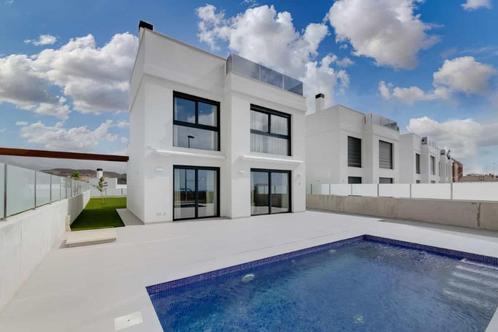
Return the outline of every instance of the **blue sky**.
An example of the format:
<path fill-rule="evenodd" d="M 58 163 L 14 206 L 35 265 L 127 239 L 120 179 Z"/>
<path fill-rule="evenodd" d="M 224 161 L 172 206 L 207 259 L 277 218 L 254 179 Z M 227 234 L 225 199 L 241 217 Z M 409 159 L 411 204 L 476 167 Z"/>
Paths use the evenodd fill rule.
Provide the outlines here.
<path fill-rule="evenodd" d="M 136 47 L 137 24 L 140 19 L 153 23 L 155 30 L 201 48 L 225 56 L 230 50 L 310 82 L 309 94 L 314 89 L 326 93 L 330 103 L 340 103 L 362 111 L 379 113 L 398 121 L 403 131 L 410 130 L 422 135 L 430 135 L 444 146 L 450 147 L 455 157 L 464 161 L 467 171 L 498 171 L 498 35 L 498 13 L 496 0 L 458 0 L 446 1 L 392 0 L 286 1 L 263 2 L 259 1 L 40 1 L 0 0 L 0 146 L 26 147 L 113 153 L 126 153 L 127 133 L 126 84 Z M 277 55 L 268 59 L 245 46 L 252 44 L 274 43 L 274 47 Z M 307 65 L 316 70 L 317 77 L 302 69 Z M 315 24 L 310 34 L 304 34 L 309 24 Z M 286 11 L 291 21 L 278 18 Z M 94 70 L 100 62 L 107 64 Z M 295 58 L 292 53 L 306 54 Z"/>

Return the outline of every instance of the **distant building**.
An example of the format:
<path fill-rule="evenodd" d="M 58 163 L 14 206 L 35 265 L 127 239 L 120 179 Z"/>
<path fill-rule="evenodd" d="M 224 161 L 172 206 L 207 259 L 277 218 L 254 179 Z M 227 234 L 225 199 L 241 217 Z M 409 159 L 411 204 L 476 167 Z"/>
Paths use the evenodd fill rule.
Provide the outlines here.
<path fill-rule="evenodd" d="M 460 180 L 460 182 L 496 182 L 498 181 L 498 177 L 496 175 L 492 174 L 467 174 L 469 175 L 462 176 Z"/>
<path fill-rule="evenodd" d="M 316 98 L 317 111 L 306 116 L 306 162 L 307 180 L 308 184 L 327 183 L 339 184 L 350 183 L 394 183 L 399 182 L 399 129 L 396 122 L 387 118 L 372 113 L 366 114 L 341 105 L 336 105 L 322 110 L 324 94 L 318 94 Z"/>
<path fill-rule="evenodd" d="M 438 147 L 437 143 L 427 137 L 421 137 L 412 133 L 409 133 L 400 135 L 400 183 L 447 183 L 452 181 L 452 166 L 453 162 L 449 154 L 449 150 Z"/>
<path fill-rule="evenodd" d="M 463 165 L 462 163 L 458 161 L 453 159 L 452 176 L 453 174 L 453 182 L 460 182 L 463 176 Z"/>

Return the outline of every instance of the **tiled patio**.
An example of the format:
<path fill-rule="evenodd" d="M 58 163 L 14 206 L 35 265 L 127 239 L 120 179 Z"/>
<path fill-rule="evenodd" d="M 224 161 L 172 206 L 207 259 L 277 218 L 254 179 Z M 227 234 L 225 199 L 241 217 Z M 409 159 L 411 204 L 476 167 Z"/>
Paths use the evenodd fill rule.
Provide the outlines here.
<path fill-rule="evenodd" d="M 14 299 L 0 315 L 0 331 L 115 331 L 115 318 L 138 312 L 143 315 L 143 323 L 127 328 L 122 331 L 162 331 L 146 291 L 145 286 L 273 255 L 364 234 L 369 234 L 491 256 L 498 256 L 498 234 L 404 222 L 387 221 L 366 217 L 310 211 L 303 213 L 274 215 L 232 220 L 219 219 L 126 227 L 117 229 L 118 238 L 116 242 L 83 247 L 54 249 L 36 270 Z"/>

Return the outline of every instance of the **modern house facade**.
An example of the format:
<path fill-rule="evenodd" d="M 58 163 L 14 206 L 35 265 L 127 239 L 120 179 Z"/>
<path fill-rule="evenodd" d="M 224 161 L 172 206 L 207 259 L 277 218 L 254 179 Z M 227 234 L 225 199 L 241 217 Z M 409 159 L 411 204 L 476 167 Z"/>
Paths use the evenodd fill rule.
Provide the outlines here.
<path fill-rule="evenodd" d="M 395 183 L 399 181 L 399 171 L 400 167 L 399 158 L 399 129 L 395 121 L 371 113 L 366 114 L 341 105 L 337 105 L 324 109 L 322 109 L 324 95 L 319 93 L 316 97 L 317 111 L 306 116 L 306 167 L 308 184 L 332 183 L 336 184 L 359 183 Z"/>
<path fill-rule="evenodd" d="M 211 54 L 155 32 L 150 24 L 141 22 L 139 30 L 139 46 L 130 86 L 130 130 L 128 176 L 128 209 L 145 223 L 221 216 L 235 218 L 253 215 L 305 211 L 305 118 L 306 106 L 301 82 L 233 54 L 227 59 Z"/>
<path fill-rule="evenodd" d="M 452 167 L 453 163 L 448 150 L 438 147 L 436 142 L 427 137 L 421 137 L 412 133 L 400 134 L 400 160 L 401 164 L 400 173 L 400 183 L 447 183 L 452 182 Z"/>

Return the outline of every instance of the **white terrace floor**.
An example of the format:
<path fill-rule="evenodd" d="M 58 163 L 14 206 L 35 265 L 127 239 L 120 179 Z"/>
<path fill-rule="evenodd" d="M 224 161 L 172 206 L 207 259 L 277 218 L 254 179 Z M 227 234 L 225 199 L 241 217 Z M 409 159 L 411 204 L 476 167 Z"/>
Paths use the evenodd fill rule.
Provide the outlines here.
<path fill-rule="evenodd" d="M 162 331 L 144 286 L 163 282 L 264 257 L 363 234 L 369 234 L 494 256 L 498 256 L 498 236 L 491 234 L 402 222 L 389 222 L 374 218 L 309 211 L 304 213 L 273 215 L 234 220 L 208 220 L 126 227 L 117 230 L 118 238 L 117 242 L 77 248 L 54 249 L 36 270 L 14 299 L 0 315 L 0 331 L 94 331 L 115 331 L 115 317 L 141 312 L 144 323 L 127 328 L 122 331 Z"/>

